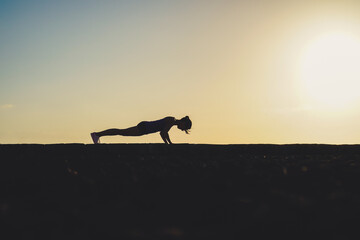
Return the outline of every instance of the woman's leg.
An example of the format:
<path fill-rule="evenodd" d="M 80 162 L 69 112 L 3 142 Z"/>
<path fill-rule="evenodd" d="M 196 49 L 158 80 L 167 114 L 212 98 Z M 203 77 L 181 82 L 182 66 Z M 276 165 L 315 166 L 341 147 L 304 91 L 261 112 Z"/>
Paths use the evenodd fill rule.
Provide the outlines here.
<path fill-rule="evenodd" d="M 106 136 L 122 135 L 120 136 L 139 136 L 143 135 L 140 131 L 136 125 L 135 127 L 131 127 L 126 129 L 110 129 L 103 131 L 94 133 L 99 137 Z"/>

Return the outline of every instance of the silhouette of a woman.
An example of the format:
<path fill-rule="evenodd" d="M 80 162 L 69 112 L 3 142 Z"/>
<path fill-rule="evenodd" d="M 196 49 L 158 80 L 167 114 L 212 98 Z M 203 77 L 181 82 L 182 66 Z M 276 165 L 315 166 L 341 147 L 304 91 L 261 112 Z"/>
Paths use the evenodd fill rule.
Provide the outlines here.
<path fill-rule="evenodd" d="M 176 125 L 180 130 L 185 131 L 188 135 L 188 130 L 192 127 L 192 123 L 188 116 L 186 116 L 178 120 L 173 117 L 166 117 L 162 119 L 154 121 L 142 121 L 136 126 L 124 129 L 109 129 L 104 131 L 91 133 L 92 141 L 93 139 L 94 144 L 98 144 L 100 137 L 107 136 L 121 135 L 122 136 L 140 136 L 152 133 L 159 132 L 165 144 L 172 144 L 171 140 L 170 140 L 168 132 L 172 126 Z"/>

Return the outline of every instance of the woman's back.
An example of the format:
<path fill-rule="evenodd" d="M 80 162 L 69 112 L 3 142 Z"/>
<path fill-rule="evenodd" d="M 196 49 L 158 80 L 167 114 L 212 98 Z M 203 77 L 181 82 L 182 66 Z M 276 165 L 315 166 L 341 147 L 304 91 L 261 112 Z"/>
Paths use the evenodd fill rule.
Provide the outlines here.
<path fill-rule="evenodd" d="M 158 132 L 163 130 L 169 123 L 169 122 L 174 120 L 174 118 L 172 117 L 166 117 L 164 118 L 159 120 L 151 121 L 143 121 L 141 122 L 137 125 L 142 133 L 144 134 L 148 134 Z"/>

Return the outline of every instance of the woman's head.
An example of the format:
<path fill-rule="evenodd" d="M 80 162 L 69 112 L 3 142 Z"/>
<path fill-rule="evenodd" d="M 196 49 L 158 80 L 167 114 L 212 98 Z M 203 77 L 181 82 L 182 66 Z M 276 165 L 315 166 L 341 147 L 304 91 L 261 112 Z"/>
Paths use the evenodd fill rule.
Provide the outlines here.
<path fill-rule="evenodd" d="M 178 127 L 177 125 L 178 129 L 179 129 L 186 132 L 187 134 L 189 133 L 189 129 L 191 129 L 192 125 L 192 121 L 190 120 L 188 116 L 186 116 L 179 120 Z"/>

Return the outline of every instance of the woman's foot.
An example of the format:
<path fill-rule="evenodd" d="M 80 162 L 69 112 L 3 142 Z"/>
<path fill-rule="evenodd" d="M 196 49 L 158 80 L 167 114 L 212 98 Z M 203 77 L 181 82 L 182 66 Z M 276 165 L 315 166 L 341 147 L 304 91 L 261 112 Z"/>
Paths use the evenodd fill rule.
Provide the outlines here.
<path fill-rule="evenodd" d="M 99 137 L 97 136 L 95 132 L 94 132 L 90 134 L 94 143 L 95 144 L 99 144 L 100 142 L 99 141 Z"/>

